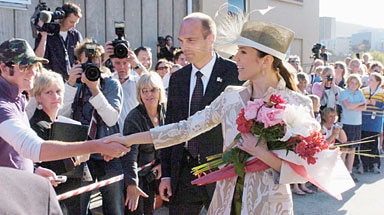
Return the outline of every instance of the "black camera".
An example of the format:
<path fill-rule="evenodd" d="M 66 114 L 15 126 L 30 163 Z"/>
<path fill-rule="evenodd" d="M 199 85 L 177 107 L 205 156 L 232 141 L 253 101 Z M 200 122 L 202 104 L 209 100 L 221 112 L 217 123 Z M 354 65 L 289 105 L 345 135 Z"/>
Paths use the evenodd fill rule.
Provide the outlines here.
<path fill-rule="evenodd" d="M 160 36 L 157 38 L 158 44 L 157 45 L 161 48 L 165 47 L 166 45 L 166 41 L 164 37 Z"/>
<path fill-rule="evenodd" d="M 37 31 L 52 33 L 59 33 L 60 27 L 59 23 L 55 22 L 55 20 L 57 20 L 62 19 L 66 17 L 66 12 L 61 7 L 57 7 L 53 13 L 51 10 L 48 6 L 46 2 L 41 2 L 35 7 L 35 11 L 31 18 L 31 22 L 32 28 L 33 37 L 36 38 L 37 36 Z M 38 23 L 41 20 L 44 24 L 41 26 L 39 26 Z"/>
<path fill-rule="evenodd" d="M 312 58 L 316 59 L 320 59 L 320 52 L 322 45 L 319 43 L 317 43 L 313 45 L 312 50 L 312 54 L 313 52 Z"/>
<path fill-rule="evenodd" d="M 125 58 L 128 56 L 129 46 L 130 46 L 128 41 L 124 39 L 124 34 L 125 36 L 124 30 L 125 26 L 124 22 L 120 21 L 116 21 L 118 22 L 115 22 L 115 34 L 119 37 L 112 41 L 112 44 L 114 48 L 114 53 L 113 57 L 121 58 Z"/>
<path fill-rule="evenodd" d="M 82 69 L 85 74 L 86 78 L 91 81 L 96 81 L 100 78 L 101 74 L 99 67 L 95 64 L 92 61 L 96 54 L 96 44 L 94 43 L 86 43 L 85 46 L 85 55 L 86 55 L 88 59 L 87 62 L 82 64 Z M 80 77 L 77 81 L 79 84 L 81 81 Z"/>
<path fill-rule="evenodd" d="M 155 180 L 158 174 L 158 173 L 155 169 L 154 171 L 150 171 L 146 176 L 145 174 L 145 178 L 148 183 L 150 183 Z"/>
<path fill-rule="evenodd" d="M 331 75 L 327 75 L 329 76 L 325 76 L 327 77 L 327 81 L 333 81 L 333 76 Z"/>

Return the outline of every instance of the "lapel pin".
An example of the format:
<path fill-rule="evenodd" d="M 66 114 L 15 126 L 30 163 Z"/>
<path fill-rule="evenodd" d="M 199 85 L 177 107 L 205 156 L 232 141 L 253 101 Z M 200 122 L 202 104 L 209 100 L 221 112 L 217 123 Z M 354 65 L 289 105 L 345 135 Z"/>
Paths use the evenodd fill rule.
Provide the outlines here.
<path fill-rule="evenodd" d="M 219 77 L 218 76 L 216 81 L 221 83 L 223 80 L 223 79 Z"/>

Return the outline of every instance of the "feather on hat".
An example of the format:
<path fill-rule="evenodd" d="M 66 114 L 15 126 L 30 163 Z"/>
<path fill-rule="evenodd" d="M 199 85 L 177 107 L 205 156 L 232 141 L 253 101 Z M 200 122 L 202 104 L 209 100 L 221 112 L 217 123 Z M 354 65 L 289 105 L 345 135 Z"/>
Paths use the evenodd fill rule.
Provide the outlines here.
<path fill-rule="evenodd" d="M 215 14 L 215 21 L 217 25 L 217 35 L 215 45 L 215 49 L 229 54 L 235 54 L 238 45 L 245 46 L 249 46 L 274 56 L 282 60 L 286 58 L 286 53 L 294 37 L 294 32 L 286 27 L 272 23 L 256 21 L 250 21 L 249 18 L 250 14 L 257 11 L 263 15 L 274 8 L 272 7 L 262 10 L 255 10 L 245 16 L 239 8 L 234 6 L 230 6 L 232 12 L 228 11 L 229 5 L 224 3 Z"/>

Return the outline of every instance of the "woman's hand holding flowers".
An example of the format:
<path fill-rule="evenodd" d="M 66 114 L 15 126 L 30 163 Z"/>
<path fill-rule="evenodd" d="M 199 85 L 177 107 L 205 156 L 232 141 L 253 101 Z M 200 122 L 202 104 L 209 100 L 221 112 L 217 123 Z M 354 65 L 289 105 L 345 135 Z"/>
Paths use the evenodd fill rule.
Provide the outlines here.
<path fill-rule="evenodd" d="M 263 153 L 265 153 L 267 150 L 268 152 L 268 147 L 264 139 L 260 140 L 260 143 L 259 141 L 259 137 L 258 135 L 254 135 L 250 133 L 242 133 L 241 135 L 241 139 L 238 144 L 238 148 L 244 151 L 253 156 L 258 157 Z"/>

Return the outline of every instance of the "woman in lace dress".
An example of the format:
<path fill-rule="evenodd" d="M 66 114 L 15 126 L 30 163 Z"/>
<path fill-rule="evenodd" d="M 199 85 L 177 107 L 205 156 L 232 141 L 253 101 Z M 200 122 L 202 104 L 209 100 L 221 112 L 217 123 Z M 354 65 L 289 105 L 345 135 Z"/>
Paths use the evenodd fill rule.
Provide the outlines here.
<path fill-rule="evenodd" d="M 127 145 L 153 142 L 156 149 L 168 147 L 188 140 L 215 127 L 221 122 L 224 140 L 223 151 L 228 148 L 238 133 L 236 119 L 241 109 L 245 107 L 248 101 L 252 99 L 263 99 L 268 100 L 272 94 L 279 94 L 288 104 L 303 105 L 308 113 L 313 113 L 311 99 L 297 92 L 295 84 L 290 73 L 287 69 L 286 64 L 283 60 L 293 38 L 294 34 L 291 30 L 276 24 L 252 21 L 246 21 L 238 37 L 229 43 L 225 47 L 236 45 L 237 52 L 233 59 L 237 64 L 240 79 L 247 82 L 242 86 L 229 86 L 222 94 L 203 110 L 196 113 L 184 121 L 154 128 L 149 131 L 122 137 L 111 137 L 116 141 Z M 261 140 L 260 144 L 255 146 L 258 141 L 258 137 L 248 133 L 242 135 L 243 143 L 236 145 L 241 149 L 258 158 L 271 168 L 255 172 L 247 172 L 242 180 L 238 177 L 233 177 L 222 180 L 216 182 L 216 187 L 212 201 L 208 210 L 208 214 L 293 214 L 293 207 L 292 196 L 289 184 L 306 182 L 300 176 L 295 173 L 286 161 L 276 156 L 268 149 L 265 141 Z M 220 29 L 218 24 L 218 36 L 224 29 Z M 302 165 L 307 168 L 307 164 L 303 161 Z M 208 141 L 206 144 L 215 144 Z"/>

